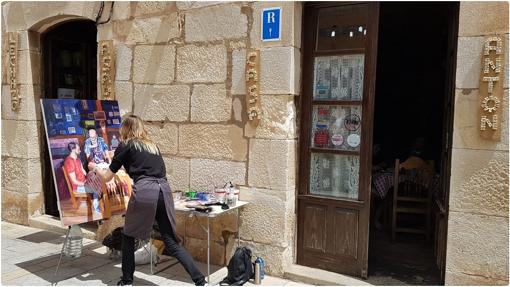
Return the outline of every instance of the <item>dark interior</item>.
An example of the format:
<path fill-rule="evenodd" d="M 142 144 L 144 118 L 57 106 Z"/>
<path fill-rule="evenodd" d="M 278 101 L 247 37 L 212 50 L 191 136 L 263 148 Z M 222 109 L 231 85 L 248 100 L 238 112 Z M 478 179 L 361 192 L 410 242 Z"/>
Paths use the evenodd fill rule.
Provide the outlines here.
<path fill-rule="evenodd" d="M 95 22 L 88 20 L 74 20 L 59 24 L 42 35 L 44 68 L 44 97 L 51 99 L 63 98 L 86 99 L 97 99 L 97 63 L 97 28 Z M 56 194 L 53 180 L 46 180 L 44 184 L 44 192 L 45 214 L 59 216 Z M 43 168 L 44 178 L 53 179 L 52 170 L 46 140 L 42 141 L 44 155 L 47 159 L 43 161 Z M 46 138 L 44 130 L 42 130 L 42 138 Z"/>
<path fill-rule="evenodd" d="M 380 17 L 373 140 L 373 166 L 386 167 L 390 169 L 395 166 L 395 159 L 405 160 L 412 155 L 416 155 L 425 160 L 433 161 L 434 172 L 440 175 L 444 131 L 448 128 L 444 118 L 447 97 L 452 96 L 449 88 L 448 75 L 451 71 L 449 52 L 452 12 L 454 3 L 387 3 L 380 4 Z M 391 240 L 390 231 L 391 227 L 392 189 L 384 199 L 372 197 L 369 261 L 369 276 L 391 277 L 397 280 L 392 285 L 399 285 L 398 281 L 413 285 L 441 285 L 440 271 L 436 264 L 436 259 L 433 234 L 428 242 L 422 234 L 400 234 L 395 241 Z M 424 218 L 417 214 L 398 218 L 411 226 L 423 224 Z M 377 208 L 381 209 L 381 224 L 376 229 L 374 214 Z M 434 220 L 431 218 L 431 230 L 435 232 Z"/>

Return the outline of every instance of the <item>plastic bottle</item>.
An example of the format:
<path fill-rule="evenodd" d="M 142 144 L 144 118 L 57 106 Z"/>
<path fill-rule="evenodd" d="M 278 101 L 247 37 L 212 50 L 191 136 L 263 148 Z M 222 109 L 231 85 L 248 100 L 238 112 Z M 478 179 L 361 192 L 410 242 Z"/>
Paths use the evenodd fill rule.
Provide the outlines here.
<path fill-rule="evenodd" d="M 73 225 L 70 229 L 69 234 L 65 243 L 64 254 L 65 255 L 69 257 L 74 257 L 72 258 L 80 257 L 82 253 L 83 241 L 83 234 L 80 227 L 77 225 Z"/>
<path fill-rule="evenodd" d="M 236 205 L 235 193 L 234 192 L 234 187 L 232 183 L 233 182 L 229 182 L 229 185 L 227 191 L 228 192 L 227 199 L 227 204 L 230 208 L 231 207 Z"/>
<path fill-rule="evenodd" d="M 261 268 L 260 269 L 260 264 L 261 263 L 257 262 L 258 258 L 257 259 L 255 262 L 254 280 L 254 284 L 259 285 L 261 284 L 261 276 L 260 272 Z"/>
<path fill-rule="evenodd" d="M 264 279 L 265 275 L 265 262 L 262 257 L 257 257 L 258 261 L 259 259 L 260 265 L 260 274 L 261 280 Z"/>

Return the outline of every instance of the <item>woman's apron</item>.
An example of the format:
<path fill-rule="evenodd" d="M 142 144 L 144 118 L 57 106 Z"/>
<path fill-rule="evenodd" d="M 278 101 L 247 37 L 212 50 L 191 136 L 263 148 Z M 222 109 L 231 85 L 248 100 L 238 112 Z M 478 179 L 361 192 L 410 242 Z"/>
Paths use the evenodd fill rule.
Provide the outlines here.
<path fill-rule="evenodd" d="M 171 190 L 166 178 L 159 178 L 144 176 L 140 176 L 134 184 L 133 191 L 131 195 L 125 217 L 124 234 L 136 238 L 142 239 L 144 240 L 149 238 L 154 224 L 160 189 L 163 195 L 165 204 L 166 212 L 174 234 L 175 239 L 177 242 L 174 204 Z"/>

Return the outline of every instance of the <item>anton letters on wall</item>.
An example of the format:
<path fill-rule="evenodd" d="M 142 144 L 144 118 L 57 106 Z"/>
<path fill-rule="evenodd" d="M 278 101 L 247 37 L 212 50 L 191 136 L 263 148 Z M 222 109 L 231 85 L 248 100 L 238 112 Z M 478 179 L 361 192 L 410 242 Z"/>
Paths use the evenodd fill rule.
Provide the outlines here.
<path fill-rule="evenodd" d="M 19 89 L 17 79 L 17 64 L 18 56 L 17 58 L 18 44 L 18 36 L 16 32 L 8 32 L 8 45 L 9 67 L 8 74 L 9 81 L 11 100 L 11 110 L 15 111 L 19 110 L 21 100 L 19 94 Z"/>
<path fill-rule="evenodd" d="M 481 137 L 486 139 L 499 140 L 501 136 L 502 102 L 503 98 L 504 64 L 504 60 L 503 37 L 499 36 L 491 36 L 486 39 L 484 43 L 482 59 L 482 66 L 480 86 L 480 102 L 481 106 L 479 120 L 480 118 L 480 127 Z"/>
<path fill-rule="evenodd" d="M 246 74 L 245 76 L 247 93 L 246 91 L 246 101 L 247 113 L 249 121 L 253 126 L 257 126 L 261 118 L 261 108 L 259 88 L 260 74 L 260 52 L 257 50 L 248 50 L 246 57 Z"/>
<path fill-rule="evenodd" d="M 115 57 L 113 47 L 113 40 L 107 40 L 105 41 L 99 41 L 99 46 L 100 80 L 100 93 L 101 99 L 106 100 L 114 100 L 115 98 L 114 82 L 115 78 Z"/>

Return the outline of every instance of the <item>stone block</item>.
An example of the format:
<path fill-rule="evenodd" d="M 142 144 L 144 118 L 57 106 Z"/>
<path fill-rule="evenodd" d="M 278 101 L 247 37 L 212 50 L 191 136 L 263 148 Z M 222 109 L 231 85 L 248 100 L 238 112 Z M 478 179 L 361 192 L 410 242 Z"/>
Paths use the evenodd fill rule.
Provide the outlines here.
<path fill-rule="evenodd" d="M 41 84 L 42 72 L 42 66 L 41 64 L 42 58 L 40 54 L 32 51 L 26 50 L 18 51 L 18 68 L 17 75 L 19 84 L 23 84 L 36 85 Z"/>
<path fill-rule="evenodd" d="M 247 154 L 247 141 L 243 136 L 243 132 L 240 127 L 232 125 L 216 125 L 195 124 L 191 125 L 181 125 L 179 128 L 179 154 L 184 156 L 217 159 L 223 159 L 239 161 L 245 161 Z"/>
<path fill-rule="evenodd" d="M 2 85 L 8 85 L 9 83 L 8 75 L 9 73 L 9 65 L 8 46 L 8 38 L 6 33 L 2 33 L 2 37 L 1 41 L 2 45 L 1 50 L 2 51 L 1 56 L 2 63 L 1 64 L 1 69 L 2 69 L 1 73 L 2 81 Z"/>
<path fill-rule="evenodd" d="M 128 1 L 118 1 L 120 2 L 115 2 L 112 17 L 112 21 L 121 20 L 127 19 L 131 17 L 131 3 Z"/>
<path fill-rule="evenodd" d="M 118 21 L 114 22 L 113 27 L 114 35 L 117 40 L 127 44 L 143 44 L 166 43 L 171 39 L 180 36 L 179 23 L 179 19 L 177 13 L 172 13 L 167 15 L 148 18 L 135 18 L 131 20 Z"/>
<path fill-rule="evenodd" d="M 246 95 L 246 79 L 245 75 L 246 59 L 246 49 L 238 50 L 232 52 L 232 84 L 231 91 L 233 95 Z"/>
<path fill-rule="evenodd" d="M 149 136 L 158 146 L 162 154 L 166 155 L 170 155 L 177 154 L 178 146 L 178 129 L 177 125 L 171 123 L 167 123 L 163 125 L 157 124 L 145 124 Z"/>
<path fill-rule="evenodd" d="M 162 121 L 166 120 L 173 121 L 187 121 L 189 118 L 190 92 L 189 86 L 183 85 L 145 85 L 135 84 L 134 109 L 134 113 L 140 116 L 147 121 Z"/>
<path fill-rule="evenodd" d="M 260 50 L 260 94 L 299 94 L 300 86 L 300 53 L 298 49 L 291 47 L 274 47 L 270 48 L 265 48 Z"/>
<path fill-rule="evenodd" d="M 292 139 L 297 137 L 296 128 L 296 108 L 294 102 L 294 96 L 290 96 L 284 95 L 280 96 L 270 95 L 261 95 L 260 98 L 262 113 L 261 119 L 258 126 L 254 128 L 250 123 L 245 123 L 245 136 L 250 137 L 273 139 Z"/>
<path fill-rule="evenodd" d="M 233 100 L 233 105 L 232 103 L 233 109 L 233 117 L 235 121 L 241 123 L 243 120 L 243 114 L 245 110 L 243 107 L 244 107 L 243 102 L 244 99 L 241 99 L 241 97 L 235 97 Z"/>
<path fill-rule="evenodd" d="M 456 88 L 461 89 L 478 89 L 480 84 L 480 78 L 482 71 L 482 62 L 483 44 L 487 37 L 459 37 L 458 43 L 457 54 L 456 83 Z M 503 70 L 504 76 L 503 86 L 508 88 L 508 75 L 510 71 L 508 64 L 508 48 L 509 50 L 508 34 L 506 34 L 504 47 L 505 53 L 505 66 Z"/>
<path fill-rule="evenodd" d="M 191 9 L 204 7 L 223 3 L 225 2 L 219 1 L 176 1 L 176 3 L 177 9 L 182 10 L 187 10 Z"/>
<path fill-rule="evenodd" d="M 201 262 L 207 262 L 207 241 L 203 239 L 187 238 L 185 242 L 185 247 L 190 253 L 195 260 Z M 211 242 L 210 255 L 211 264 L 216 265 L 220 265 L 222 266 L 226 264 L 225 257 L 225 247 L 217 242 Z"/>
<path fill-rule="evenodd" d="M 464 2 L 460 3 L 459 18 L 459 36 L 468 36 L 491 35 L 497 33 L 505 34 L 509 32 L 508 17 L 509 13 L 508 2 Z"/>
<path fill-rule="evenodd" d="M 508 270 L 509 263 L 508 258 L 509 245 L 508 225 L 509 221 L 508 217 L 490 216 L 460 212 L 453 212 L 450 210 L 449 214 L 447 247 L 446 270 L 454 273 L 471 274 L 475 274 L 479 276 L 508 280 L 509 275 Z"/>
<path fill-rule="evenodd" d="M 250 204 L 243 208 L 241 214 L 241 236 L 243 240 L 254 241 L 258 243 L 269 244 L 269 245 L 287 247 L 292 245 L 294 235 L 293 230 L 293 226 L 295 222 L 294 209 L 294 190 L 290 191 L 265 190 L 261 189 L 242 187 L 240 191 L 240 200 L 251 202 Z"/>
<path fill-rule="evenodd" d="M 43 193 L 40 192 L 38 193 L 27 194 L 27 206 L 28 210 L 27 212 L 29 217 L 36 217 L 41 215 L 44 214 L 44 198 Z"/>
<path fill-rule="evenodd" d="M 192 10 L 185 14 L 185 38 L 186 42 L 214 41 L 235 38 L 242 38 L 247 36 L 248 21 L 247 16 L 241 12 L 241 7 L 232 3 L 225 3 L 221 5 Z"/>
<path fill-rule="evenodd" d="M 25 159 L 2 156 L 2 189 L 13 190 L 20 193 L 29 194 L 43 193 L 42 172 L 40 158 L 34 159 Z"/>
<path fill-rule="evenodd" d="M 446 270 L 445 275 L 445 285 L 448 286 L 508 286 L 509 282 L 508 279 L 498 279 L 475 275 L 471 275 L 462 273 L 456 273 Z"/>
<path fill-rule="evenodd" d="M 114 39 L 113 27 L 113 23 L 109 22 L 111 23 L 108 23 L 100 25 L 97 26 L 97 38 L 96 36 L 97 41 L 111 40 Z"/>
<path fill-rule="evenodd" d="M 24 30 L 18 32 L 18 50 L 30 50 L 34 52 L 39 53 L 41 52 L 40 48 L 40 34 L 34 31 L 30 30 Z"/>
<path fill-rule="evenodd" d="M 290 190 L 295 188 L 295 177 L 296 169 L 295 164 L 296 144 L 294 140 L 278 140 L 250 139 L 249 156 L 248 181 L 249 186 L 279 190 Z"/>
<path fill-rule="evenodd" d="M 139 2 L 130 2 L 131 6 L 131 14 L 136 17 L 138 16 L 157 15 L 166 14 L 170 13 L 175 12 L 177 8 L 175 2 L 171 1 L 141 1 Z"/>
<path fill-rule="evenodd" d="M 202 82 L 223 82 L 226 80 L 227 70 L 227 56 L 226 47 L 222 45 L 204 46 L 187 45 L 177 49 L 177 81 L 189 83 Z"/>
<path fill-rule="evenodd" d="M 24 121 L 2 120 L 2 156 L 6 156 L 24 158 L 39 158 L 41 155 L 40 146 L 41 142 L 40 135 L 40 122 L 36 121 Z"/>
<path fill-rule="evenodd" d="M 144 45 L 142 46 L 136 46 L 134 50 L 133 73 L 133 81 L 136 83 L 159 84 L 168 84 L 174 81 L 175 47 L 172 45 Z"/>
<path fill-rule="evenodd" d="M 224 84 L 214 84 L 212 85 L 194 85 L 191 97 L 191 121 L 196 122 L 221 122 L 230 120 L 232 107 L 232 99 L 226 89 Z"/>
<path fill-rule="evenodd" d="M 15 192 L 10 190 L 2 189 L 2 220 L 18 224 L 28 225 L 28 213 L 27 194 Z"/>
<path fill-rule="evenodd" d="M 266 265 L 265 270 L 266 274 L 274 276 L 283 276 L 286 266 L 291 262 L 291 257 L 292 255 L 290 247 L 279 247 L 271 245 L 256 243 L 250 241 L 246 241 L 242 240 L 240 245 L 248 247 L 251 250 L 253 255 L 262 257 L 266 261 Z"/>
<path fill-rule="evenodd" d="M 297 1 L 279 2 L 263 1 L 265 2 L 254 2 L 252 6 L 253 8 L 253 22 L 250 37 L 251 45 L 255 48 L 261 48 L 275 46 L 292 46 L 300 48 L 301 42 L 302 12 L 302 3 Z M 261 36 L 261 20 L 262 10 L 266 8 L 271 8 L 274 7 L 282 7 L 281 16 L 281 29 L 280 33 L 281 37 L 281 41 L 262 41 Z"/>
<path fill-rule="evenodd" d="M 454 148 L 452 152 L 450 192 L 450 211 L 466 212 L 498 216 L 508 216 L 509 206 L 508 198 L 509 190 L 508 179 L 509 181 L 508 151 L 503 151 L 478 150 L 468 149 L 458 149 Z"/>
<path fill-rule="evenodd" d="M 128 113 L 132 113 L 133 99 L 133 86 L 132 82 L 124 81 L 116 81 L 115 84 L 115 99 L 118 101 L 120 110 L 121 116 L 123 116 Z"/>
<path fill-rule="evenodd" d="M 165 156 L 164 159 L 167 174 L 167 178 L 172 189 L 173 190 L 181 190 L 183 191 L 190 187 L 190 160 L 186 158 L 177 157 L 171 156 L 169 157 Z"/>
<path fill-rule="evenodd" d="M 44 26 L 50 26 L 56 19 L 56 15 L 62 16 L 60 19 L 65 18 L 72 19 L 78 17 L 88 19 L 95 20 L 100 4 L 99 2 L 70 2 L 41 1 L 36 2 L 12 2 L 2 5 L 2 15 L 5 15 L 5 31 L 29 30 L 37 31 Z"/>
<path fill-rule="evenodd" d="M 499 127 L 501 130 L 501 139 L 498 141 L 481 138 L 480 133 L 480 123 L 479 114 L 481 109 L 480 105 L 481 103 L 478 89 L 465 89 L 463 90 L 456 90 L 455 105 L 453 139 L 453 148 L 462 148 L 486 150 L 503 150 L 508 151 L 508 140 L 509 136 L 508 117 L 508 89 L 504 90 L 503 100 L 500 104 L 500 106 L 503 110 L 503 115 L 500 119 Z"/>
<path fill-rule="evenodd" d="M 178 238 L 180 238 L 182 243 L 182 239 L 184 239 L 185 235 L 185 226 L 186 220 L 188 217 L 188 215 L 186 213 L 182 212 L 176 212 L 175 217 L 176 215 L 176 231 Z"/>
<path fill-rule="evenodd" d="M 8 85 L 2 85 L 2 96 L 1 94 L 2 101 L 1 110 L 2 108 L 2 119 L 11 120 L 20 120 L 33 121 L 42 119 L 42 114 L 40 106 L 41 89 L 40 86 L 26 85 L 19 85 L 19 94 L 21 99 L 20 106 L 19 110 L 15 111 L 12 110 L 12 103 L 11 98 L 10 89 Z"/>
<path fill-rule="evenodd" d="M 194 189 L 203 191 L 206 190 L 210 190 L 213 186 L 222 187 L 226 182 L 231 181 L 236 185 L 246 185 L 246 163 L 244 162 L 220 161 L 207 159 L 191 158 L 191 173 L 190 186 Z"/>
<path fill-rule="evenodd" d="M 115 45 L 116 60 L 115 64 L 116 66 L 116 70 L 115 79 L 118 81 L 127 81 L 131 80 L 131 72 L 133 56 L 133 52 L 131 48 L 121 43 Z"/>

